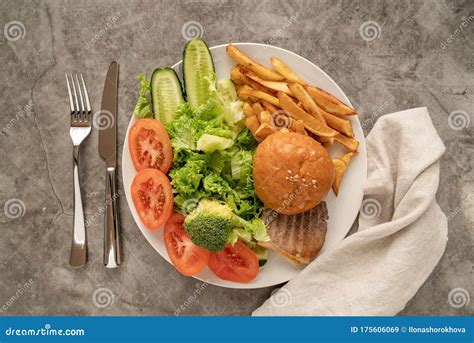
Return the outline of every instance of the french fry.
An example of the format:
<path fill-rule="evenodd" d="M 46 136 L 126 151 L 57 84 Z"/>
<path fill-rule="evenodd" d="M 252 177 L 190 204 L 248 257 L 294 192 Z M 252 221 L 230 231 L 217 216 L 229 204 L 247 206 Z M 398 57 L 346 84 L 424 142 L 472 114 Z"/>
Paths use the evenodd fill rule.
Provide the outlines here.
<path fill-rule="evenodd" d="M 254 102 L 258 100 L 257 99 L 248 95 L 245 94 L 247 94 L 255 89 L 246 84 L 244 85 L 237 85 L 236 88 L 237 94 L 240 99 L 246 101 L 250 101 Z"/>
<path fill-rule="evenodd" d="M 346 105 L 334 96 L 327 92 L 319 88 L 311 86 L 306 86 L 307 91 L 316 103 L 316 104 L 329 113 L 344 116 L 357 114 L 353 109 Z"/>
<path fill-rule="evenodd" d="M 350 137 L 354 137 L 353 136 L 352 126 L 350 121 L 326 112 L 317 105 L 314 100 L 302 85 L 295 83 L 293 83 L 288 86 L 296 98 L 301 102 L 304 109 L 308 112 L 312 114 L 318 119 L 326 124 L 332 128 Z"/>
<path fill-rule="evenodd" d="M 247 97 L 263 100 L 268 102 L 275 106 L 279 106 L 279 99 L 269 94 L 262 91 L 256 90 L 248 86 L 247 87 L 243 86 L 240 86 L 237 90 L 237 94 L 239 98 L 244 99 Z"/>
<path fill-rule="evenodd" d="M 359 143 L 356 139 L 346 136 L 340 133 L 334 137 L 335 141 L 339 142 L 341 144 L 350 150 L 350 151 L 355 152 L 357 151 Z"/>
<path fill-rule="evenodd" d="M 244 101 L 243 108 L 244 112 L 246 115 L 246 117 L 257 116 L 257 115 L 248 101 L 246 101 L 245 103 Z"/>
<path fill-rule="evenodd" d="M 261 123 L 259 127 L 256 131 L 255 136 L 258 139 L 263 140 L 268 136 L 272 134 L 277 132 L 277 131 L 274 127 L 267 123 Z"/>
<path fill-rule="evenodd" d="M 247 71 L 244 75 L 248 77 L 248 78 L 269 89 L 276 91 L 281 91 L 289 95 L 293 95 L 292 94 L 286 82 L 276 81 L 270 81 L 264 80 L 259 77 L 254 73 L 250 71 Z"/>
<path fill-rule="evenodd" d="M 271 113 L 267 111 L 263 110 L 265 111 L 261 111 L 259 116 L 258 117 L 261 123 L 265 123 L 270 124 L 271 120 Z"/>
<path fill-rule="evenodd" d="M 260 125 L 260 123 L 257 117 L 258 116 L 252 116 L 250 117 L 246 117 L 244 123 L 245 125 L 249 130 L 252 134 L 256 140 L 260 142 L 260 140 L 256 135 L 256 133 Z"/>
<path fill-rule="evenodd" d="M 350 137 L 354 137 L 352 126 L 350 120 L 344 119 L 332 114 L 323 111 L 323 115 L 326 121 L 327 125 L 337 130 L 345 135 Z"/>
<path fill-rule="evenodd" d="M 324 125 L 323 123 L 310 114 L 298 107 L 296 103 L 289 96 L 282 92 L 279 92 L 278 95 L 280 107 L 287 112 L 288 112 L 291 117 L 297 120 L 302 120 L 304 123 L 306 129 L 314 133 L 319 136 L 330 137 L 334 137 L 339 134 L 337 131 Z"/>
<path fill-rule="evenodd" d="M 332 186 L 333 190 L 337 197 L 339 191 L 340 185 L 344 174 L 349 164 L 352 157 L 355 153 L 351 152 L 346 154 L 343 157 L 339 158 L 333 159 L 333 163 L 335 171 L 335 175 Z"/>
<path fill-rule="evenodd" d="M 241 65 L 238 65 L 234 68 L 238 68 L 237 69 L 240 74 L 240 77 L 243 82 L 248 85 L 255 89 L 263 91 L 269 93 L 276 93 L 276 92 L 266 87 L 246 76 L 245 74 L 249 72 L 250 71 Z"/>
<path fill-rule="evenodd" d="M 304 109 L 308 112 L 312 114 L 319 120 L 324 124 L 326 124 L 325 116 L 324 118 L 323 114 L 323 110 L 319 108 L 311 97 L 306 91 L 304 87 L 300 84 L 296 83 L 290 83 L 289 88 L 295 97 L 301 102 Z"/>
<path fill-rule="evenodd" d="M 256 136 L 256 132 L 260 125 L 260 124 L 259 120 L 255 112 L 252 107 L 248 102 L 244 102 L 243 107 L 244 112 L 246 116 L 244 123 L 245 125 L 256 139 L 258 140 Z"/>
<path fill-rule="evenodd" d="M 292 120 L 289 128 L 290 130 L 300 134 L 307 135 L 307 133 L 304 126 L 304 122 L 301 120 Z"/>
<path fill-rule="evenodd" d="M 240 67 L 238 65 L 231 69 L 230 76 L 231 80 L 238 85 L 247 85 L 255 89 L 263 91 L 270 91 L 270 90 L 256 82 L 245 76 Z"/>
<path fill-rule="evenodd" d="M 348 152 L 350 153 L 346 153 L 344 156 L 343 155 L 340 159 L 346 163 L 348 165 L 349 165 L 351 158 L 357 153 L 355 152 Z"/>
<path fill-rule="evenodd" d="M 243 108 L 245 115 L 246 113 L 246 117 L 244 121 L 245 126 L 246 126 L 255 138 L 256 138 L 258 142 L 259 140 L 256 136 L 256 132 L 260 125 L 259 119 L 251 106 L 248 102 L 243 103 Z"/>
<path fill-rule="evenodd" d="M 252 106 L 252 108 L 256 114 L 258 117 L 263 110 L 263 107 L 262 106 L 259 102 L 255 102 Z"/>
<path fill-rule="evenodd" d="M 227 53 L 233 60 L 242 65 L 246 68 L 252 71 L 264 79 L 274 81 L 283 81 L 285 78 L 278 73 L 260 64 L 253 60 L 242 52 L 229 43 L 226 48 Z"/>
<path fill-rule="evenodd" d="M 270 113 L 274 113 L 274 112 L 278 111 L 278 108 L 275 106 L 265 101 L 261 101 L 261 103 L 264 109 L 270 112 Z"/>
<path fill-rule="evenodd" d="M 306 82 L 296 75 L 290 67 L 284 62 L 281 59 L 274 57 L 271 58 L 271 63 L 278 73 L 282 75 L 286 80 L 304 85 L 306 84 Z"/>
<path fill-rule="evenodd" d="M 342 177 L 347 167 L 347 164 L 343 161 L 339 159 L 334 159 L 332 160 L 335 171 L 335 174 L 332 186 L 332 188 L 336 196 L 338 195 L 340 184 L 342 180 Z"/>
<path fill-rule="evenodd" d="M 329 137 L 331 138 L 325 137 L 319 137 L 319 139 L 322 145 L 326 148 L 328 148 L 333 145 L 334 141 L 334 137 Z"/>
<path fill-rule="evenodd" d="M 247 79 L 248 79 L 240 70 L 237 65 L 233 67 L 230 72 L 230 79 L 237 85 L 242 85 L 247 84 Z"/>

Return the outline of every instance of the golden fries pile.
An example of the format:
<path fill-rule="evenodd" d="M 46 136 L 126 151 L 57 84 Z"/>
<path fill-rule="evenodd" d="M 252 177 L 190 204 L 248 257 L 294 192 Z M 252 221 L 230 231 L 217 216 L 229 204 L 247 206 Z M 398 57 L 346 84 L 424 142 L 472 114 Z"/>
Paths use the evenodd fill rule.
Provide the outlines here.
<path fill-rule="evenodd" d="M 290 131 L 311 136 L 320 142 L 324 147 L 328 148 L 335 142 L 341 144 L 351 152 L 333 160 L 336 172 L 333 184 L 333 190 L 337 196 L 343 175 L 353 155 L 357 153 L 359 143 L 354 137 L 351 121 L 344 117 L 357 114 L 354 110 L 329 93 L 319 88 L 309 85 L 292 70 L 285 62 L 275 57 L 271 58 L 272 69 L 264 66 L 255 61 L 232 45 L 228 44 L 226 50 L 228 54 L 237 64 L 230 72 L 230 76 L 236 85 L 239 98 L 244 101 L 245 125 L 259 142 L 277 131 Z"/>

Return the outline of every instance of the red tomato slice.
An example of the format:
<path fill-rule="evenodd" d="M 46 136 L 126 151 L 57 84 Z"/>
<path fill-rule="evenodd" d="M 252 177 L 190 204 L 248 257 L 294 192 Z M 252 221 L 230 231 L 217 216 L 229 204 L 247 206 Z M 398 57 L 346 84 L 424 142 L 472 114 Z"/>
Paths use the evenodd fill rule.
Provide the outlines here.
<path fill-rule="evenodd" d="M 196 245 L 189 238 L 183 226 L 184 220 L 184 216 L 178 213 L 173 213 L 165 225 L 164 236 L 165 245 L 169 256 L 173 264 L 180 273 L 187 276 L 195 275 L 201 272 L 207 265 L 210 257 L 210 251 Z"/>
<path fill-rule="evenodd" d="M 140 171 L 144 169 L 151 168 L 160 170 L 166 174 L 170 168 L 172 161 L 172 149 L 169 137 L 163 125 L 157 119 L 139 119 L 132 127 L 129 132 L 129 148 L 132 160 L 136 170 Z"/>
<path fill-rule="evenodd" d="M 212 252 L 209 262 L 209 269 L 217 276 L 222 279 L 235 282 L 244 283 L 251 281 L 258 275 L 259 269 L 259 263 L 257 255 L 242 242 L 239 241 L 233 246 L 229 244 L 221 251 L 216 253 Z"/>
<path fill-rule="evenodd" d="M 173 198 L 172 187 L 168 178 L 164 173 L 156 169 L 144 169 L 137 174 L 132 182 L 131 191 L 132 200 L 143 224 L 150 229 L 157 229 L 165 223 L 171 215 L 173 208 Z"/>

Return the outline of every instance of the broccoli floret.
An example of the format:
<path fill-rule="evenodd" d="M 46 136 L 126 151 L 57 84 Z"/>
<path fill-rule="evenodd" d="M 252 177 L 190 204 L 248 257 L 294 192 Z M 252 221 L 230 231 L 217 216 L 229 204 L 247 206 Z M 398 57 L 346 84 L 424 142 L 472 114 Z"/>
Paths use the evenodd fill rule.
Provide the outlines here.
<path fill-rule="evenodd" d="M 223 249 L 228 240 L 233 228 L 232 221 L 234 215 L 229 207 L 218 202 L 206 199 L 202 199 L 197 208 L 192 211 L 186 218 L 184 226 L 191 239 L 194 243 L 211 251 L 217 252 Z"/>
<path fill-rule="evenodd" d="M 232 227 L 229 220 L 220 216 L 202 214 L 197 216 L 193 219 L 185 222 L 185 227 L 192 241 L 196 244 L 209 250 L 214 252 L 221 251 L 224 247 L 232 230 Z"/>
<path fill-rule="evenodd" d="M 251 221 L 247 221 L 234 214 L 229 206 L 214 200 L 202 199 L 197 208 L 192 211 L 187 217 L 185 221 L 184 226 L 191 240 L 194 243 L 209 250 L 214 252 L 221 251 L 227 243 L 234 243 L 237 239 L 237 231 L 247 232 L 252 235 L 258 240 L 269 240 L 263 221 L 259 219 L 254 219 Z"/>

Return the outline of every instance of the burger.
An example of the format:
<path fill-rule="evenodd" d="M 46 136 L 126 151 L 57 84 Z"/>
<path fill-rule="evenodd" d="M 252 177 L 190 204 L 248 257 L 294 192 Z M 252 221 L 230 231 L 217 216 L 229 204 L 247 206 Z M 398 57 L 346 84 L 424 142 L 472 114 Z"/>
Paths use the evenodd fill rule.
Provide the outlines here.
<path fill-rule="evenodd" d="M 335 172 L 331 157 L 323 146 L 311 137 L 302 134 L 291 132 L 277 132 L 267 137 L 258 147 L 255 154 L 253 164 L 253 171 L 254 185 L 257 196 L 261 199 L 265 206 L 281 214 L 288 215 L 303 213 L 317 206 L 325 197 L 331 187 Z"/>

